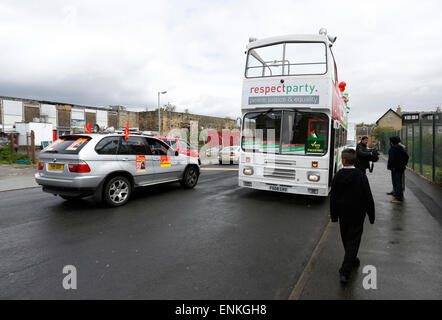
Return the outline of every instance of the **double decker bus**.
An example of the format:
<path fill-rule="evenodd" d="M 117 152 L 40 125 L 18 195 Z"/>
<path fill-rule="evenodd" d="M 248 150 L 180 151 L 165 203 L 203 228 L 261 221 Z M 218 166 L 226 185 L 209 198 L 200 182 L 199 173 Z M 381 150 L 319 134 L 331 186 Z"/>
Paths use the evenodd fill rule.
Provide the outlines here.
<path fill-rule="evenodd" d="M 258 40 L 251 38 L 246 50 L 247 58 L 243 83 L 242 104 L 241 152 L 239 166 L 239 186 L 256 189 L 307 195 L 328 196 L 333 175 L 341 168 L 340 154 L 346 144 L 347 120 L 347 110 L 343 95 L 340 89 L 345 83 L 338 83 L 337 68 L 332 49 L 335 38 L 328 36 L 326 30 L 321 29 L 319 35 L 295 35 L 281 36 Z"/>

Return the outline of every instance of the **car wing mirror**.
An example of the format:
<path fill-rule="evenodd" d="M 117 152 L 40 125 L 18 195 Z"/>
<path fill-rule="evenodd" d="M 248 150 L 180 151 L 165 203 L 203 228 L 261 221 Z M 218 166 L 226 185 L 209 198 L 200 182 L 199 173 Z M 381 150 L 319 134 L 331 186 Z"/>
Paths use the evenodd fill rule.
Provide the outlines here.
<path fill-rule="evenodd" d="M 174 154 L 176 155 L 174 156 L 179 156 L 179 152 L 177 151 L 176 150 Z"/>

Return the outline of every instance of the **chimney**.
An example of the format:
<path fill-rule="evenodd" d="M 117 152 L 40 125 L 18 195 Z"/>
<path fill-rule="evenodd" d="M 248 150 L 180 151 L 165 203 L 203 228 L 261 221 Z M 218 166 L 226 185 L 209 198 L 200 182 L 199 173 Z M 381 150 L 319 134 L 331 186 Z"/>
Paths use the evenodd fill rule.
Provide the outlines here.
<path fill-rule="evenodd" d="M 402 112 L 400 104 L 397 108 L 396 112 L 400 115 L 402 115 Z"/>
<path fill-rule="evenodd" d="M 436 111 L 438 113 L 442 112 L 441 111 L 440 106 L 437 106 Z"/>

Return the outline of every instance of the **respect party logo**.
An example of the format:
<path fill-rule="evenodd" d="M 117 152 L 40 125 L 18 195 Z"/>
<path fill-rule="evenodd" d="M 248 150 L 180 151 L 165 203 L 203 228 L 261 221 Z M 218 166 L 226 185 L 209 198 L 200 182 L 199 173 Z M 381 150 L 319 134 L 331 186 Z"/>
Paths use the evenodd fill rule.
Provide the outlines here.
<path fill-rule="evenodd" d="M 287 85 L 283 84 L 275 86 L 267 86 L 251 87 L 249 93 L 253 95 L 253 94 L 268 95 L 278 93 L 286 94 L 287 95 L 295 93 L 302 94 L 307 94 L 312 95 L 318 91 L 316 85 L 312 85 L 307 83 L 299 85 Z"/>

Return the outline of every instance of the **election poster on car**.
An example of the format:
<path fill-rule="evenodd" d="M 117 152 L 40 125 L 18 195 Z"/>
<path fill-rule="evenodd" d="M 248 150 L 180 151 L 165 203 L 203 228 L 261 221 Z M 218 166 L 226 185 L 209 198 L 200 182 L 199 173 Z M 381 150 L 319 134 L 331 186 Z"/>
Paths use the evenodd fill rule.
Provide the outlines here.
<path fill-rule="evenodd" d="M 169 156 L 161 156 L 161 167 L 170 167 L 171 165 L 171 160 Z"/>
<path fill-rule="evenodd" d="M 81 145 L 87 141 L 89 140 L 86 138 L 80 138 L 76 140 L 65 149 L 66 150 L 70 151 L 74 151 L 78 149 Z"/>
<path fill-rule="evenodd" d="M 144 156 L 136 156 L 136 172 L 146 172 L 146 157 Z"/>

